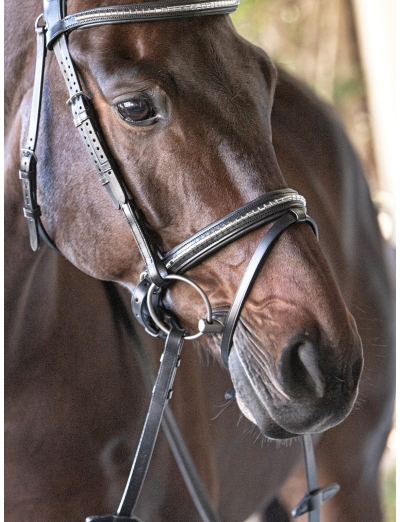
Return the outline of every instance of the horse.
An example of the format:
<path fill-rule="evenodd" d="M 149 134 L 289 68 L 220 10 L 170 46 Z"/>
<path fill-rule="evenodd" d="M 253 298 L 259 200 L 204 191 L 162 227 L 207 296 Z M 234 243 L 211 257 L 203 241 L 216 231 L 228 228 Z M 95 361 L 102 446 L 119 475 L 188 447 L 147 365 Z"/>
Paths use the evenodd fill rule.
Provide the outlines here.
<path fill-rule="evenodd" d="M 98 26 L 72 31 L 67 43 L 86 95 L 90 98 L 104 138 L 126 186 L 144 216 L 153 240 L 166 253 L 190 236 L 265 193 L 290 186 L 306 197 L 308 210 L 319 222 L 320 242 L 306 221 L 289 227 L 281 234 L 258 274 L 244 304 L 229 357 L 229 373 L 221 364 L 217 335 L 205 336 L 184 347 L 171 405 L 205 485 L 223 520 L 240 521 L 254 513 L 261 521 L 291 520 L 289 513 L 304 488 L 297 435 L 313 434 L 320 480 L 340 483 L 341 491 L 321 507 L 324 522 L 382 521 L 379 493 L 379 464 L 391 426 L 394 397 L 393 332 L 393 286 L 388 248 L 383 242 L 360 162 L 335 114 L 303 85 L 273 64 L 265 53 L 239 37 L 227 15 Z M 145 266 L 123 215 L 114 209 L 77 134 L 65 103 L 67 92 L 53 52 L 46 63 L 38 147 L 37 193 L 44 227 L 60 253 L 43 245 L 37 253 L 30 250 L 18 170 L 29 124 L 35 63 L 33 22 L 42 11 L 41 1 L 29 0 L 21 7 L 7 0 L 5 23 L 6 132 L 5 137 L 5 293 L 6 520 L 81 520 L 90 514 L 113 511 L 124 486 L 149 400 L 137 356 L 143 349 L 156 366 L 161 350 L 160 341 L 122 319 Z M 137 516 L 155 522 L 200 520 L 161 433 L 137 509 Z M 244 235 L 187 271 L 188 277 L 204 290 L 214 310 L 230 306 L 251 257 L 271 224 L 267 224 Z M 197 318 L 204 316 L 203 304 L 186 284 L 168 286 L 162 296 L 163 305 L 186 331 L 195 331 Z M 69 14 L 100 6 L 96 0 L 68 1 Z M 234 382 L 235 400 L 225 403 L 223 394 Z M 113 299 L 117 287 L 122 300 Z"/>

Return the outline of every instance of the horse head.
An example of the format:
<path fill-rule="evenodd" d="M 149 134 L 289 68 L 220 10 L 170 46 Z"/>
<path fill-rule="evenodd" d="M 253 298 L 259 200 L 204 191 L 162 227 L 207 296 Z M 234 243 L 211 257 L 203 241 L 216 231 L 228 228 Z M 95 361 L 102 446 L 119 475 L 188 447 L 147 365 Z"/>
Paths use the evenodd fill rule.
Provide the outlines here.
<path fill-rule="evenodd" d="M 144 216 L 157 248 L 165 253 L 207 225 L 267 192 L 287 187 L 272 146 L 271 115 L 277 71 L 265 53 L 239 37 L 227 16 L 217 16 L 102 26 L 73 31 L 69 36 L 69 48 L 85 93 L 90 96 L 104 138 L 126 186 Z M 342 421 L 350 412 L 355 401 L 362 364 L 361 344 L 354 321 L 348 312 L 311 227 L 306 222 L 289 227 L 278 239 L 258 274 L 242 310 L 229 359 L 229 368 L 240 409 L 267 437 L 282 438 L 323 431 Z M 97 278 L 114 281 L 135 292 L 144 263 L 123 214 L 115 211 L 78 136 L 65 103 L 68 94 L 53 56 L 46 74 L 39 149 L 38 195 L 45 227 L 64 256 L 83 271 Z M 223 310 L 230 306 L 249 260 L 271 223 L 243 236 L 188 271 L 186 275 L 203 289 L 215 310 Z M 205 316 L 202 302 L 188 285 L 178 283 L 169 286 L 163 297 L 164 307 L 170 310 L 188 331 L 195 331 L 198 319 Z M 218 335 L 202 337 L 197 343 L 219 357 Z M 95 6 L 95 2 L 69 1 L 69 12 Z"/>

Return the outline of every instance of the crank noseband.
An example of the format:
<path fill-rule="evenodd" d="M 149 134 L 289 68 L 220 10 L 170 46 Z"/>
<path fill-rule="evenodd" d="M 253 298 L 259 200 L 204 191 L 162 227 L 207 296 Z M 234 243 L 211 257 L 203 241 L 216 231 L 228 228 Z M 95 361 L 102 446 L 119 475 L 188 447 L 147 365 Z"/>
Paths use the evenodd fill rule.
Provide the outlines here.
<path fill-rule="evenodd" d="M 148 333 L 156 337 L 165 337 L 172 325 L 165 326 L 155 312 L 155 308 L 161 309 L 161 293 L 172 280 L 180 278 L 176 275 L 183 273 L 214 253 L 246 234 L 269 223 L 275 222 L 262 240 L 250 261 L 239 287 L 223 327 L 217 319 L 210 317 L 209 310 L 205 319 L 200 319 L 201 323 L 198 334 L 186 337 L 190 339 L 197 338 L 204 333 L 222 333 L 221 352 L 223 363 L 228 369 L 228 359 L 232 343 L 233 336 L 241 310 L 257 275 L 273 245 L 286 228 L 295 223 L 308 222 L 312 227 L 316 235 L 319 235 L 315 221 L 307 215 L 305 199 L 292 189 L 281 189 L 266 194 L 247 204 L 201 230 L 165 254 L 161 261 L 169 274 L 159 287 L 149 279 L 148 273 L 143 273 L 141 281 L 132 297 L 132 309 L 135 316 Z M 185 277 L 184 280 L 196 288 L 204 300 L 208 300 L 201 289 Z M 168 313 L 164 311 L 164 323 L 171 320 Z"/>

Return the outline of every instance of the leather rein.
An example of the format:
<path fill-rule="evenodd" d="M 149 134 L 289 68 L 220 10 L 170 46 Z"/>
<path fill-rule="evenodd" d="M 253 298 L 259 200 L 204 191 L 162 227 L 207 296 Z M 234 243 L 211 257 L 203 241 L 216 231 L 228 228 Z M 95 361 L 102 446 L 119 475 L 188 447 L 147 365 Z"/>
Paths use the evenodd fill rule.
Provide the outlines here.
<path fill-rule="evenodd" d="M 222 334 L 221 349 L 222 360 L 227 368 L 234 333 L 243 305 L 261 266 L 282 232 L 295 223 L 308 222 L 318 236 L 316 223 L 307 215 L 305 199 L 294 190 L 287 188 L 266 193 L 204 228 L 166 253 L 161 252 L 152 241 L 145 219 L 128 190 L 108 149 L 89 97 L 84 93 L 68 49 L 67 34 L 75 29 L 107 24 L 142 22 L 199 16 L 228 14 L 236 10 L 240 0 L 225 0 L 185 3 L 166 1 L 94 8 L 70 15 L 66 15 L 66 0 L 44 0 L 44 14 L 37 18 L 35 25 L 37 48 L 34 87 L 28 135 L 22 156 L 19 174 L 22 184 L 24 202 L 23 211 L 28 223 L 31 248 L 35 251 L 39 249 L 41 240 L 57 251 L 57 247 L 43 226 L 36 193 L 37 159 L 35 152 L 38 136 L 45 62 L 47 49 L 54 51 L 69 92 L 67 103 L 71 109 L 74 123 L 97 170 L 100 182 L 108 192 L 115 208 L 123 212 L 142 256 L 145 266 L 141 279 L 132 297 L 133 314 L 151 336 L 165 338 L 165 345 L 149 408 L 128 481 L 117 513 L 87 518 L 87 522 L 108 522 L 139 521 L 132 514 L 136 505 L 149 465 L 161 422 L 190 493 L 204 522 L 221 522 L 213 509 L 171 412 L 166 406 L 172 394 L 172 387 L 184 340 L 195 339 L 205 334 Z M 273 221 L 272 226 L 261 241 L 250 261 L 228 313 L 213 311 L 206 295 L 200 287 L 182 274 L 222 248 L 255 229 Z M 163 310 L 160 293 L 174 280 L 191 285 L 199 293 L 206 307 L 206 317 L 199 320 L 198 332 L 191 335 L 179 327 L 178 323 Z M 302 439 L 306 469 L 308 492 L 292 512 L 295 517 L 309 512 L 309 522 L 319 522 L 319 506 L 340 489 L 336 483 L 319 489 L 311 435 L 303 435 Z M 148 380 L 148 364 L 144 364 L 144 373 Z M 45 26 L 38 25 L 43 15 Z"/>

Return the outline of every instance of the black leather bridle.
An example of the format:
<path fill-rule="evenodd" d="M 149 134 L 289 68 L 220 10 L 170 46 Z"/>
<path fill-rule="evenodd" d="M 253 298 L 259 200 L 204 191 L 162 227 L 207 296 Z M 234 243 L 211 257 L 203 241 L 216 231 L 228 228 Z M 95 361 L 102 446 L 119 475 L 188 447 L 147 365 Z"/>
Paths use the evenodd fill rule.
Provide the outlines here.
<path fill-rule="evenodd" d="M 33 98 L 28 136 L 22 155 L 20 171 L 24 200 L 24 214 L 28 222 L 31 248 L 35 251 L 39 248 L 41 239 L 54 249 L 58 249 L 44 228 L 40 218 L 41 213 L 36 194 L 36 146 L 38 134 L 46 49 L 54 51 L 69 92 L 67 103 L 71 108 L 75 125 L 94 163 L 101 183 L 107 190 L 115 207 L 124 213 L 144 261 L 145 268 L 132 299 L 132 312 L 149 334 L 166 339 L 164 350 L 149 409 L 128 482 L 117 513 L 102 516 L 88 517 L 88 521 L 118 522 L 138 520 L 132 516 L 149 464 L 165 408 L 172 392 L 172 387 L 184 339 L 194 339 L 204 334 L 222 334 L 221 348 L 222 360 L 227 368 L 234 333 L 242 307 L 260 268 L 275 242 L 286 228 L 298 222 L 309 222 L 317 236 L 317 225 L 307 214 L 305 199 L 292 189 L 280 189 L 263 195 L 204 228 L 166 253 L 160 252 L 152 241 L 144 218 L 129 192 L 107 147 L 88 97 L 83 91 L 68 49 L 67 34 L 75 29 L 107 24 L 140 22 L 232 13 L 237 7 L 240 0 L 183 3 L 167 1 L 95 8 L 66 16 L 66 0 L 44 0 L 44 14 L 45 26 L 39 25 L 40 15 L 36 21 L 37 55 Z M 207 297 L 199 286 L 182 274 L 212 254 L 251 231 L 272 222 L 272 226 L 259 244 L 248 265 L 229 312 L 224 316 L 213 311 Z M 187 283 L 196 289 L 204 301 L 207 311 L 206 317 L 199 320 L 199 332 L 192 335 L 180 328 L 176 320 L 163 310 L 160 295 L 171 282 L 177 280 Z M 306 434 L 302 438 L 306 465 L 308 492 L 292 513 L 296 517 L 309 511 L 309 522 L 319 522 L 319 506 L 338 491 L 339 486 L 332 484 L 324 488 L 318 488 L 316 469 L 311 436 Z M 211 507 L 203 486 L 191 462 L 181 466 L 182 473 L 195 478 L 186 482 L 204 521 L 219 521 L 218 516 Z M 183 441 L 178 441 L 178 454 L 187 451 Z M 181 436 L 177 430 L 175 440 Z M 204 490 L 199 497 L 200 488 Z"/>

